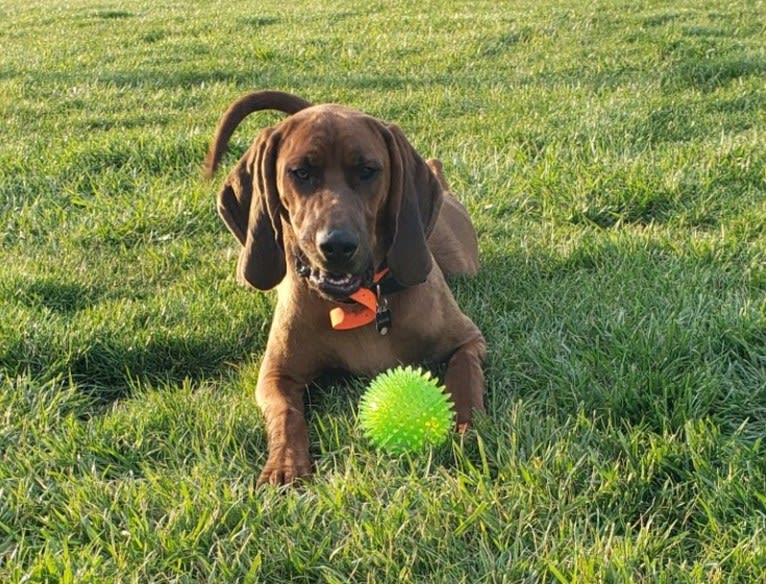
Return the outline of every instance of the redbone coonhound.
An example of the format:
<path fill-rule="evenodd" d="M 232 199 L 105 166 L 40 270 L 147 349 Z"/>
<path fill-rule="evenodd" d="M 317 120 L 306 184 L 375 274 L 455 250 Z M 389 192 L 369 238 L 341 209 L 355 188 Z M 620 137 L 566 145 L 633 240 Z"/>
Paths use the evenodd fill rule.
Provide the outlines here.
<path fill-rule="evenodd" d="M 206 159 L 206 174 L 212 176 L 236 127 L 249 113 L 270 109 L 289 114 L 282 122 L 263 130 L 227 177 L 218 195 L 218 212 L 241 245 L 237 271 L 238 280 L 263 291 L 277 287 L 277 303 L 259 375 L 256 396 L 266 422 L 269 454 L 258 483 L 286 484 L 312 474 L 307 427 L 304 415 L 304 390 L 322 371 L 339 369 L 368 376 L 398 364 L 447 361 L 445 385 L 455 404 L 459 432 L 469 426 L 473 410 L 483 410 L 485 340 L 476 325 L 460 310 L 445 280 L 445 275 L 477 273 L 479 263 L 476 233 L 464 208 L 448 191 L 439 160 L 424 161 L 397 127 L 350 108 L 331 104 L 313 106 L 295 95 L 273 91 L 249 93 L 232 104 L 220 120 Z"/>

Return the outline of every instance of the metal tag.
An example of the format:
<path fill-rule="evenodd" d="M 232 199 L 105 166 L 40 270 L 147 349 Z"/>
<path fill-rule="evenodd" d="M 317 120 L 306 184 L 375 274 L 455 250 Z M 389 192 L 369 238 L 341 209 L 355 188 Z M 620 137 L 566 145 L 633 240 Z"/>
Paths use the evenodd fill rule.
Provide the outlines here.
<path fill-rule="evenodd" d="M 386 299 L 380 295 L 380 289 L 379 285 L 377 289 L 378 295 L 378 300 L 375 319 L 376 330 L 382 335 L 388 334 L 392 325 L 391 314 L 390 310 L 388 307 L 388 303 Z"/>

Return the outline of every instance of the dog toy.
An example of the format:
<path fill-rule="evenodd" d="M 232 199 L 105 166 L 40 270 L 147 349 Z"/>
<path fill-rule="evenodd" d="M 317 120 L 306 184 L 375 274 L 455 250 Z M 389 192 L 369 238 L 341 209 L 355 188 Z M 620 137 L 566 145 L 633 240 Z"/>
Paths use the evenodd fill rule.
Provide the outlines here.
<path fill-rule="evenodd" d="M 359 412 L 360 426 L 367 437 L 376 447 L 395 454 L 422 451 L 430 445 L 437 445 L 444 442 L 454 424 L 453 405 L 445 390 L 429 372 L 409 367 L 398 367 L 380 374 L 371 383 L 360 401 Z"/>

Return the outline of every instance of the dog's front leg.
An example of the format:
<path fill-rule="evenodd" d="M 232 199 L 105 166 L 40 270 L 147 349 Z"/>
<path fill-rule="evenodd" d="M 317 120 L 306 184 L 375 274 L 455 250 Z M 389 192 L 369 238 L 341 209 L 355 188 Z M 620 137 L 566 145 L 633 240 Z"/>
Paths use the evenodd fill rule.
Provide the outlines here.
<path fill-rule="evenodd" d="M 473 411 L 484 411 L 484 405 L 483 398 L 485 383 L 482 365 L 486 352 L 486 344 L 484 338 L 476 331 L 478 336 L 458 347 L 449 360 L 445 377 L 445 386 L 455 404 L 457 417 L 457 428 L 460 433 L 464 432 L 470 427 Z"/>
<path fill-rule="evenodd" d="M 257 402 L 265 418 L 269 452 L 267 461 L 258 479 L 258 484 L 268 483 L 276 485 L 288 484 L 312 474 L 312 467 L 309 452 L 308 430 L 304 414 L 304 404 L 303 400 L 306 383 L 289 375 L 278 369 L 270 368 L 265 361 L 259 376 L 256 394 Z"/>

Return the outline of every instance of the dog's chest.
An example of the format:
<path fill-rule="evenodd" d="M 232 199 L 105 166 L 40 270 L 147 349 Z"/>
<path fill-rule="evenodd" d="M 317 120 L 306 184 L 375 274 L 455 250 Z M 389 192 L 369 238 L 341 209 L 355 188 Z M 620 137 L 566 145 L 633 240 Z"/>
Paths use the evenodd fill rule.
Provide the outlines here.
<path fill-rule="evenodd" d="M 377 332 L 374 326 L 367 326 L 361 329 L 353 331 L 335 331 L 333 358 L 337 360 L 337 366 L 352 373 L 366 375 L 371 375 L 397 365 L 415 363 L 441 357 L 433 354 L 436 343 L 417 334 L 410 334 L 406 331 L 393 329 L 388 335 L 382 335 Z"/>

